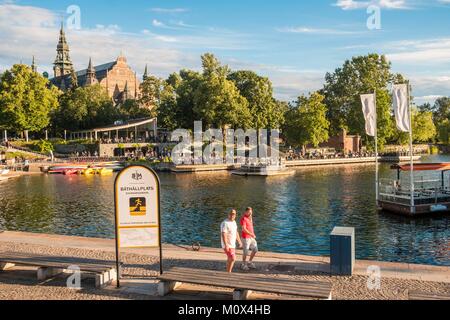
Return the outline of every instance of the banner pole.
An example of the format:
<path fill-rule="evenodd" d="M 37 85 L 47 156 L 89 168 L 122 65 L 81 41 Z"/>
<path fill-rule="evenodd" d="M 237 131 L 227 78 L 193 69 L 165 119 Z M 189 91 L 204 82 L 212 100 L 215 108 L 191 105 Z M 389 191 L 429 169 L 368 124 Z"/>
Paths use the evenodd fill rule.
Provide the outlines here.
<path fill-rule="evenodd" d="M 376 202 L 378 208 L 379 202 L 379 170 L 378 151 L 378 136 L 377 117 L 377 92 L 375 88 L 374 93 L 375 113 L 375 144 L 376 172 Z"/>
<path fill-rule="evenodd" d="M 410 128 L 409 132 L 410 146 L 410 173 L 411 187 L 410 185 L 411 191 L 411 213 L 414 214 L 415 212 L 415 202 L 414 195 L 415 191 L 414 172 L 414 159 L 413 148 L 412 119 L 412 111 L 410 93 L 410 84 L 408 79 L 407 84 L 408 101 L 409 113 L 409 118 Z"/>

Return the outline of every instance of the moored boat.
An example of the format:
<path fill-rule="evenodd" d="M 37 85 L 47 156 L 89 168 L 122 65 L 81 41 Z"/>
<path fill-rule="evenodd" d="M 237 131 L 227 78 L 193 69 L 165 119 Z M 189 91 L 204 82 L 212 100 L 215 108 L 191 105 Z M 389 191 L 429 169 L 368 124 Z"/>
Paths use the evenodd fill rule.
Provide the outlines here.
<path fill-rule="evenodd" d="M 64 171 L 63 174 L 66 175 L 74 175 L 78 174 L 79 170 L 77 169 L 68 169 Z"/>
<path fill-rule="evenodd" d="M 111 175 L 113 174 L 113 170 L 112 169 L 104 168 L 100 168 L 102 169 L 97 169 L 97 174 L 102 175 Z"/>
<path fill-rule="evenodd" d="M 49 167 L 48 172 L 50 174 L 65 174 L 66 170 L 67 172 L 71 171 L 75 171 L 77 172 L 85 169 L 89 166 L 85 165 L 72 165 L 68 164 L 70 165 L 62 165 Z"/>
<path fill-rule="evenodd" d="M 450 171 L 450 163 L 426 163 L 424 164 L 414 164 L 411 170 L 411 164 L 405 165 L 395 165 L 391 168 L 397 171 L 397 179 L 393 180 L 387 179 L 381 179 L 379 185 L 378 206 L 380 210 L 408 216 L 416 216 L 429 214 L 446 213 L 450 212 L 450 184 L 446 183 L 445 174 Z M 402 172 L 410 173 L 414 178 L 404 182 L 402 180 Z M 417 172 L 428 172 L 428 178 L 423 177 L 419 180 L 415 177 Z"/>
<path fill-rule="evenodd" d="M 289 169 L 283 164 L 260 164 L 258 165 L 250 164 L 248 165 L 242 165 L 239 169 L 232 171 L 232 175 L 245 176 L 260 176 L 264 177 L 273 176 L 284 176 L 291 175 L 295 174 L 295 170 Z"/>
<path fill-rule="evenodd" d="M 88 168 L 83 170 L 80 172 L 84 175 L 92 175 L 96 174 L 96 170 L 92 168 Z"/>

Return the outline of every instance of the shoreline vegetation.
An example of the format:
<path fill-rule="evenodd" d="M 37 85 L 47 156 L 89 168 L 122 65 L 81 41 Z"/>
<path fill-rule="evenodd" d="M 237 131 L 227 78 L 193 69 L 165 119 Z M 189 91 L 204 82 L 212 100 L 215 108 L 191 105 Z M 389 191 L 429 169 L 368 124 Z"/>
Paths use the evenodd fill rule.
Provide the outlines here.
<path fill-rule="evenodd" d="M 129 99 L 115 105 L 100 85 L 79 87 L 74 84 L 64 92 L 51 85 L 50 81 L 24 64 L 16 64 L 0 76 L 0 128 L 3 133 L 6 129 L 12 137 L 42 139 L 32 147 L 41 152 L 49 152 L 53 146 L 46 144 L 46 137 L 64 139 L 68 133 L 106 126 L 116 122 L 144 118 L 157 118 L 159 127 L 170 132 L 180 128 L 191 129 L 195 121 L 201 119 L 205 128 L 237 129 L 264 128 L 278 128 L 287 147 L 301 149 L 310 146 L 314 148 L 345 131 L 349 134 L 361 137 L 363 146 L 370 152 L 374 149 L 373 141 L 367 136 L 363 125 L 364 121 L 359 95 L 377 90 L 378 136 L 380 152 L 386 144 L 405 145 L 408 140 L 407 135 L 397 132 L 391 108 L 392 100 L 389 89 L 391 85 L 408 82 L 403 75 L 393 73 L 391 64 L 384 55 L 373 54 L 352 57 L 334 71 L 326 73 L 323 88 L 308 94 L 301 94 L 296 101 L 281 101 L 275 98 L 271 80 L 250 70 L 233 70 L 220 62 L 211 52 L 201 56 L 202 72 L 184 69 L 170 75 L 166 80 L 146 75 L 140 86 L 141 96 L 137 99 Z M 441 97 L 433 104 L 413 105 L 413 138 L 416 143 L 436 143 L 449 144 L 450 120 L 450 97 Z"/>

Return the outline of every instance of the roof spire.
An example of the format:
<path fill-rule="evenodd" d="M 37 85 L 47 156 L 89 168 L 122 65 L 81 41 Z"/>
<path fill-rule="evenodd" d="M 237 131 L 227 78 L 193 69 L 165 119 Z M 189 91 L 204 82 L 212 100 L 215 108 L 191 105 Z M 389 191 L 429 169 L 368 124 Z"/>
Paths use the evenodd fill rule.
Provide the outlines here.
<path fill-rule="evenodd" d="M 122 98 L 123 101 L 121 102 L 124 102 L 129 99 L 128 81 L 126 81 L 126 82 L 123 93 Z"/>
<path fill-rule="evenodd" d="M 98 83 L 98 81 L 96 77 L 96 72 L 94 67 L 93 66 L 91 56 L 89 59 L 89 63 L 88 68 L 86 74 L 86 85 L 92 85 Z"/>
<path fill-rule="evenodd" d="M 88 71 L 94 71 L 94 69 L 92 63 L 92 59 L 90 56 L 89 60 Z"/>
<path fill-rule="evenodd" d="M 33 54 L 32 63 L 31 67 L 33 72 L 37 72 L 37 67 L 35 61 L 35 57 Z"/>
<path fill-rule="evenodd" d="M 54 64 L 54 69 L 55 77 L 65 76 L 71 74 L 73 67 L 73 65 L 69 55 L 70 51 L 69 47 L 67 43 L 64 31 L 64 26 L 62 21 L 61 26 L 59 39 L 57 47 L 57 55 Z"/>
<path fill-rule="evenodd" d="M 144 72 L 143 78 L 144 82 L 148 77 L 148 65 L 146 64 Z"/>

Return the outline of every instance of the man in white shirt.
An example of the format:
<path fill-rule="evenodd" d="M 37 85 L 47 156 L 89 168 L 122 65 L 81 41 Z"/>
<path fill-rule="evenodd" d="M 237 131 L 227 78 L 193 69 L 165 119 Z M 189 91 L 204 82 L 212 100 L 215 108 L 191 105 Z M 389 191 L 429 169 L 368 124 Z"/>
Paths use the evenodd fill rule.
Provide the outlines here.
<path fill-rule="evenodd" d="M 236 259 L 236 243 L 237 241 L 242 249 L 242 245 L 243 247 L 237 228 L 236 218 L 237 214 L 236 210 L 233 209 L 229 214 L 228 218 L 222 222 L 221 227 L 221 237 L 222 247 L 224 251 L 227 256 L 227 272 L 231 273 L 233 269 Z"/>

